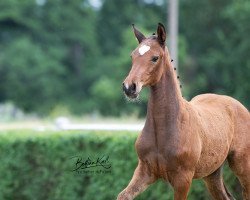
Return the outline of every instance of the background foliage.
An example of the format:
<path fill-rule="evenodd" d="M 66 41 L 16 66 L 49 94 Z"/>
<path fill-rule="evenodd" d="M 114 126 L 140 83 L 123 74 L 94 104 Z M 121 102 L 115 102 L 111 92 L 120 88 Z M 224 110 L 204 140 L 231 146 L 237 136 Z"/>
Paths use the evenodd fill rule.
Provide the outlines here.
<path fill-rule="evenodd" d="M 130 68 L 130 51 L 137 46 L 129 24 L 134 23 L 142 30 L 149 35 L 156 31 L 157 22 L 165 22 L 167 8 L 166 1 L 156 0 L 100 0 L 101 6 L 97 7 L 92 6 L 94 1 L 82 0 L 30 0 L 16 1 L 0 1 L 1 12 L 0 17 L 0 102 L 11 101 L 18 106 L 28 112 L 34 112 L 44 115 L 49 114 L 59 107 L 63 107 L 74 114 L 98 112 L 104 115 L 113 115 L 117 116 L 132 112 L 137 115 L 145 115 L 146 93 L 143 94 L 139 105 L 124 104 L 124 98 L 121 91 L 121 84 Z M 230 95 L 240 100 L 249 108 L 250 104 L 250 59 L 249 55 L 250 49 L 249 25 L 250 15 L 250 2 L 245 0 L 202 0 L 198 1 L 192 0 L 180 0 L 180 27 L 179 46 L 180 70 L 184 96 L 189 99 L 198 94 L 208 92 Z"/>
<path fill-rule="evenodd" d="M 122 132 L 115 134 L 107 132 L 53 132 L 41 133 L 25 131 L 13 132 L 3 132 L 0 136 L 0 158 L 1 162 L 0 169 L 0 189 L 1 187 L 0 199 L 12 199 L 25 200 L 29 199 L 36 200 L 44 199 L 49 200 L 66 200 L 73 199 L 100 200 L 115 199 L 117 195 L 128 183 L 137 164 L 137 159 L 134 147 L 134 143 L 137 135 L 130 132 Z M 94 159 L 105 154 L 110 156 L 111 170 L 111 174 L 77 174 L 72 172 L 74 163 L 69 157 L 80 155 L 84 159 L 90 158 Z M 164 200 L 173 198 L 172 188 L 162 181 L 158 181 L 136 198 L 137 200 L 148 199 L 153 199 Z M 189 199 L 200 200 L 204 200 L 211 199 L 202 181 L 194 180 L 189 195 Z M 224 174 L 226 184 L 237 199 L 242 199 L 238 181 L 228 168 L 226 167 Z"/>

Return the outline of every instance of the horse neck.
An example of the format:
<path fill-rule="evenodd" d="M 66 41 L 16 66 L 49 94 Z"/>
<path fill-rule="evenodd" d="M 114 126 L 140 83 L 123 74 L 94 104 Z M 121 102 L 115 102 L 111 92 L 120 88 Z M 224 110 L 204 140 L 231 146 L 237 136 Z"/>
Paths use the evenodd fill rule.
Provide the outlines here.
<path fill-rule="evenodd" d="M 151 128 L 154 128 L 156 130 L 167 130 L 172 129 L 176 130 L 177 126 L 177 119 L 180 113 L 180 111 L 184 105 L 184 100 L 181 94 L 179 82 L 177 79 L 176 74 L 172 66 L 170 61 L 166 59 L 165 66 L 165 71 L 162 76 L 159 82 L 155 85 L 151 86 L 150 91 L 150 96 L 148 104 L 147 119 L 148 122 L 151 122 Z"/>

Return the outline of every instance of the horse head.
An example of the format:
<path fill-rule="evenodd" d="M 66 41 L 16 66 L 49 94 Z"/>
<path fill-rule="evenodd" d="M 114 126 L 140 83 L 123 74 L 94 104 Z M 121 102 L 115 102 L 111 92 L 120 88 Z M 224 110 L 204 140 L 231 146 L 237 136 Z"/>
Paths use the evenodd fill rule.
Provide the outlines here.
<path fill-rule="evenodd" d="M 145 37 L 143 33 L 141 33 L 133 24 L 133 29 L 135 36 L 138 41 L 139 45 L 136 49 L 132 51 L 131 55 L 132 61 L 132 66 L 130 71 L 123 83 L 123 90 L 127 97 L 133 99 L 137 98 L 141 90 L 145 86 L 151 86 L 157 83 L 161 78 L 165 68 L 166 60 L 170 59 L 165 47 L 166 33 L 164 26 L 159 22 L 157 30 L 157 35 L 153 35 L 149 37 Z"/>

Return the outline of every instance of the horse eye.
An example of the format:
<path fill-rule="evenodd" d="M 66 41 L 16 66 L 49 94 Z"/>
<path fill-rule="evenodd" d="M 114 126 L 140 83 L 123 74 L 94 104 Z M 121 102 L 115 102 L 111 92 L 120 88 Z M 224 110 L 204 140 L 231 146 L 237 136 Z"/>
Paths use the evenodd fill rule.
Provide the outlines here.
<path fill-rule="evenodd" d="M 160 56 L 153 56 L 151 60 L 153 62 L 157 62 L 157 61 L 159 57 Z"/>

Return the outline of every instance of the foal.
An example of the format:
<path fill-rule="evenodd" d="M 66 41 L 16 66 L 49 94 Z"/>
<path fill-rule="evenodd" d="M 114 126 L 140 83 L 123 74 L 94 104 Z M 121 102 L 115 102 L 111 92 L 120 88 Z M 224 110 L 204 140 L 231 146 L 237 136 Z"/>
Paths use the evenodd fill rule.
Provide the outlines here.
<path fill-rule="evenodd" d="M 132 52 L 132 69 L 123 84 L 123 89 L 126 95 L 130 98 L 136 98 L 144 85 L 150 87 L 150 97 L 148 102 L 147 115 L 145 125 L 141 133 L 138 137 L 135 145 L 138 156 L 138 165 L 129 184 L 117 197 L 118 200 L 129 200 L 133 199 L 150 185 L 160 178 L 170 182 L 174 190 L 174 200 L 183 200 L 187 199 L 188 192 L 193 178 L 202 178 L 214 199 L 219 200 L 228 200 L 233 199 L 223 183 L 222 174 L 222 166 L 226 159 L 227 159 L 231 168 L 239 179 L 243 189 L 243 195 L 245 200 L 250 200 L 250 115 L 247 109 L 243 105 L 233 98 L 226 96 L 211 94 L 206 94 L 200 95 L 194 98 L 189 102 L 182 98 L 181 93 L 174 69 L 171 65 L 171 60 L 167 48 L 165 47 L 166 33 L 163 25 L 159 24 L 157 30 L 157 36 L 154 35 L 147 38 L 133 26 L 134 33 L 140 45 Z"/>

